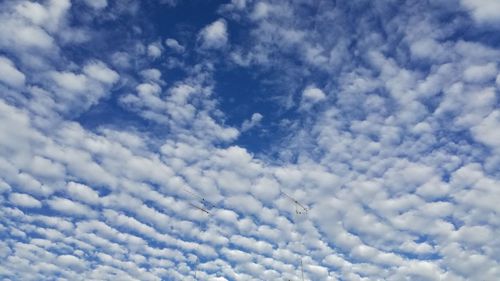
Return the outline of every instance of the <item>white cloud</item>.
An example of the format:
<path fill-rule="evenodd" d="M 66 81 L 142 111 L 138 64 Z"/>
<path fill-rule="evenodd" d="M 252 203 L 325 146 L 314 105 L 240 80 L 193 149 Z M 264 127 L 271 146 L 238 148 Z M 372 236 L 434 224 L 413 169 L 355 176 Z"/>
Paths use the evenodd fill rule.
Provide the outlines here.
<path fill-rule="evenodd" d="M 87 85 L 88 81 L 86 76 L 82 74 L 77 74 L 70 72 L 53 72 L 51 74 L 52 78 L 56 84 L 64 90 L 75 92 L 82 92 L 87 89 Z"/>
<path fill-rule="evenodd" d="M 34 24 L 39 25 L 43 24 L 47 19 L 49 15 L 45 7 L 39 3 L 35 2 L 23 2 L 18 5 L 15 8 L 18 13 L 23 16 L 27 18 L 34 23 Z"/>
<path fill-rule="evenodd" d="M 180 82 L 163 91 L 166 95 L 159 95 L 161 88 L 158 84 L 150 82 L 141 84 L 137 87 L 138 95 L 129 94 L 122 97 L 121 101 L 125 106 L 137 110 L 143 118 L 157 122 L 164 125 L 166 124 L 174 131 L 182 131 L 190 129 L 198 134 L 198 140 L 209 141 L 216 139 L 223 142 L 227 142 L 235 139 L 239 133 L 236 128 L 227 127 L 215 120 L 216 112 L 209 100 L 212 91 L 212 87 L 202 86 L 203 81 L 198 79 L 191 79 L 182 83 Z M 198 109 L 194 104 L 202 105 Z"/>
<path fill-rule="evenodd" d="M 116 72 L 108 68 L 103 62 L 98 61 L 94 61 L 89 63 L 84 66 L 83 71 L 87 76 L 92 78 L 105 84 L 109 84 L 109 85 L 113 84 L 118 80 L 119 76 Z"/>
<path fill-rule="evenodd" d="M 227 44 L 228 40 L 227 24 L 225 20 L 220 19 L 205 27 L 200 31 L 199 35 L 202 41 L 202 46 L 205 48 L 212 48 L 216 49 L 224 47 Z"/>
<path fill-rule="evenodd" d="M 38 200 L 31 196 L 27 194 L 19 193 L 11 193 L 9 196 L 9 201 L 14 204 L 21 207 L 30 208 L 40 208 L 43 204 Z"/>
<path fill-rule="evenodd" d="M 22 72 L 17 69 L 12 61 L 5 57 L 1 56 L 0 57 L 0 81 L 12 87 L 19 88 L 23 87 L 25 83 L 26 77 Z"/>
<path fill-rule="evenodd" d="M 0 193 L 8 192 L 11 191 L 11 187 L 5 182 L 6 181 L 0 180 Z"/>
<path fill-rule="evenodd" d="M 54 40 L 46 31 L 41 28 L 37 26 L 30 26 L 14 21 L 4 21 L 0 29 L 0 45 L 5 47 L 10 46 L 18 46 L 22 48 L 37 48 L 42 50 L 49 51 L 54 48 Z"/>
<path fill-rule="evenodd" d="M 470 127 L 476 125 L 487 115 L 492 111 L 494 103 L 496 99 L 495 91 L 493 87 L 485 87 L 468 89 L 461 83 L 456 83 L 449 88 L 445 93 L 445 95 L 435 112 L 435 116 L 442 116 L 446 114 L 453 114 L 455 124 L 460 127 Z"/>
<path fill-rule="evenodd" d="M 66 0 L 53 0 L 49 1 L 46 1 L 45 6 L 38 3 L 26 2 L 22 2 L 14 8 L 17 13 L 30 21 L 34 24 L 46 28 L 50 33 L 55 32 L 59 30 L 71 6 L 70 1 Z"/>
<path fill-rule="evenodd" d="M 178 41 L 172 38 L 169 38 L 165 40 L 165 45 L 176 52 L 181 53 L 182 53 L 185 51 L 185 47 L 181 45 Z"/>
<path fill-rule="evenodd" d="M 252 214 L 257 214 L 262 208 L 262 206 L 260 202 L 256 200 L 253 196 L 249 195 L 237 195 L 235 196 L 231 196 L 226 198 L 226 204 L 234 210 L 243 211 L 243 213 Z"/>
<path fill-rule="evenodd" d="M 40 177 L 53 178 L 58 179 L 63 178 L 65 172 L 65 168 L 59 163 L 52 161 L 49 159 L 37 155 L 31 160 L 31 164 L 29 168 L 30 172 L 35 175 Z"/>
<path fill-rule="evenodd" d="M 255 6 L 253 11 L 251 15 L 251 17 L 255 20 L 263 19 L 263 18 L 267 17 L 272 9 L 272 6 L 264 2 L 258 2 Z"/>
<path fill-rule="evenodd" d="M 66 267 L 79 269 L 81 270 L 85 268 L 86 266 L 84 261 L 75 256 L 71 255 L 62 255 L 57 257 L 57 262 L 63 266 Z"/>
<path fill-rule="evenodd" d="M 264 202 L 270 202 L 271 200 L 277 198 L 280 193 L 279 187 L 280 189 L 280 187 L 277 181 L 272 178 L 267 178 L 265 177 L 258 180 L 255 185 L 251 188 L 250 192 L 257 198 Z"/>
<path fill-rule="evenodd" d="M 247 5 L 247 0 L 231 0 L 229 4 L 227 4 L 224 6 L 223 7 L 228 10 L 237 9 L 235 10 L 240 10 L 244 9 Z"/>
<path fill-rule="evenodd" d="M 151 69 L 147 69 L 140 72 L 141 76 L 146 80 L 157 82 L 161 81 L 161 73 L 158 69 L 152 68 Z"/>
<path fill-rule="evenodd" d="M 158 43 L 150 43 L 147 48 L 147 52 L 148 56 L 154 59 L 156 59 L 160 57 L 162 55 L 163 51 L 163 50 L 160 44 Z"/>
<path fill-rule="evenodd" d="M 79 114 L 85 111 L 93 105 L 97 103 L 104 97 L 111 94 L 110 88 L 118 81 L 119 77 L 118 73 L 108 67 L 102 62 L 94 60 L 89 60 L 91 61 L 82 66 L 82 72 L 76 71 L 50 71 L 46 74 L 52 81 L 46 83 L 51 92 L 41 92 L 38 96 L 39 99 L 50 99 L 54 102 L 49 105 L 58 111 L 64 114 Z"/>
<path fill-rule="evenodd" d="M 300 107 L 302 110 L 306 110 L 311 108 L 313 105 L 325 100 L 326 96 L 324 92 L 320 89 L 314 86 L 309 86 L 304 89 L 302 93 L 302 97 Z"/>
<path fill-rule="evenodd" d="M 429 38 L 424 38 L 412 43 L 410 47 L 410 50 L 413 56 L 418 59 L 426 59 L 424 58 L 433 59 L 442 59 L 445 55 L 444 51 L 443 46 L 433 39 Z"/>
<path fill-rule="evenodd" d="M 480 83 L 495 79 L 495 78 L 498 73 L 497 67 L 495 63 L 487 63 L 489 64 L 481 65 L 476 65 L 470 66 L 464 70 L 464 79 L 468 82 L 473 82 Z"/>
<path fill-rule="evenodd" d="M 108 3 L 107 0 L 84 0 L 87 5 L 95 9 L 99 10 L 107 7 Z"/>
<path fill-rule="evenodd" d="M 161 92 L 161 88 L 158 84 L 154 83 L 142 83 L 144 84 L 139 84 L 136 88 L 137 91 L 141 97 L 145 99 L 149 96 L 153 95 L 153 96 L 157 95 Z M 155 107 L 157 102 L 159 107 L 161 107 L 161 105 L 162 101 L 158 99 L 153 99 L 155 100 L 151 100 L 150 106 Z M 149 101 L 145 100 L 146 104 L 147 103 Z"/>
<path fill-rule="evenodd" d="M 98 214 L 86 205 L 72 201 L 68 199 L 64 198 L 57 197 L 47 201 L 47 203 L 50 207 L 52 209 L 62 213 L 62 214 L 71 216 L 88 217 L 94 217 Z"/>
<path fill-rule="evenodd" d="M 326 96 L 322 90 L 318 88 L 314 87 L 307 87 L 303 92 L 303 98 L 306 100 L 308 100 L 314 103 L 324 100 L 326 97 Z"/>
<path fill-rule="evenodd" d="M 68 42 L 62 34 L 72 28 L 84 28 L 101 40 L 114 31 L 106 27 L 102 34 L 91 24 L 81 27 L 81 20 L 102 19 L 112 26 L 121 20 L 121 11 L 131 18 L 142 5 L 114 3 L 103 15 L 87 9 L 76 11 L 68 1 L 14 2 L 11 9 L 0 3 L 0 45 L 9 57 L 7 65 L 22 73 L 31 86 L 21 91 L 13 86 L 3 87 L 0 96 L 0 136 L 0 164 L 1 219 L 0 232 L 7 233 L 0 243 L 1 272 L 11 279 L 38 280 L 50 275 L 75 280 L 83 276 L 97 280 L 258 280 L 297 279 L 303 269 L 306 280 L 401 280 L 408 278 L 427 280 L 494 280 L 498 274 L 498 185 L 496 154 L 498 148 L 497 71 L 498 50 L 467 38 L 465 42 L 458 32 L 468 21 L 445 10 L 451 21 L 440 21 L 442 10 L 424 3 L 400 4 L 401 12 L 386 18 L 384 3 L 370 3 L 377 12 L 378 25 L 362 3 L 332 6 L 328 1 L 298 4 L 278 0 L 269 5 L 236 1 L 217 10 L 228 22 L 241 24 L 245 43 L 231 39 L 230 58 L 240 56 L 241 66 L 252 66 L 252 77 L 259 78 L 265 72 L 266 98 L 283 101 L 283 107 L 270 115 L 269 126 L 285 115 L 287 120 L 276 135 L 270 151 L 260 152 L 234 144 L 239 131 L 224 124 L 232 109 L 220 106 L 225 96 L 218 93 L 220 67 L 238 71 L 231 60 L 202 51 L 193 56 L 188 52 L 159 61 L 148 58 L 148 43 L 137 37 L 159 38 L 141 18 L 118 46 L 98 50 L 98 59 L 86 56 L 98 42 L 81 45 L 76 41 Z M 38 30 L 51 38 L 51 48 L 15 39 L 17 35 L 4 26 Z M 227 23 L 208 41 L 209 25 L 197 37 L 202 48 L 227 46 Z M 284 197 L 282 190 L 310 209 L 307 216 L 295 213 L 297 203 Z M 256 113 L 241 126 L 248 129 L 262 121 L 262 115 Z M 355 30 L 345 15 L 354 8 L 359 11 Z M 181 53 L 180 43 L 166 40 L 164 46 Z M 183 31 L 178 34 L 186 46 L 195 45 Z M 209 208 L 210 215 L 190 206 L 188 202 Z M 119 80 L 121 89 L 110 94 L 110 89 Z M 27 209 L 48 206 L 48 212 Z M 248 110 L 269 114 L 249 105 Z M 78 117 L 93 104 L 100 105 Z"/>
<path fill-rule="evenodd" d="M 69 182 L 67 186 L 67 192 L 72 198 L 88 204 L 91 205 L 95 205 L 99 204 L 99 194 L 95 191 L 89 187 L 85 185 L 73 182 Z"/>
<path fill-rule="evenodd" d="M 489 228 L 485 226 L 463 226 L 455 232 L 457 238 L 461 242 L 467 244 L 471 244 L 482 245 L 486 243 L 491 240 L 493 234 Z"/>
<path fill-rule="evenodd" d="M 111 60 L 113 65 L 118 68 L 130 68 L 131 66 L 131 59 L 130 54 L 129 54 L 125 52 L 116 52 L 111 55 Z"/>
<path fill-rule="evenodd" d="M 64 21 L 71 6 L 71 2 L 68 0 L 49 0 L 46 7 L 49 15 L 48 20 L 45 24 L 45 27 L 52 32 L 54 32 L 61 28 L 62 22 Z"/>
<path fill-rule="evenodd" d="M 500 131 L 497 129 L 500 128 L 500 110 L 494 110 L 483 120 L 476 126 L 472 130 L 475 138 L 481 142 L 495 149 L 500 149 Z"/>
<path fill-rule="evenodd" d="M 258 126 L 263 118 L 263 115 L 259 113 L 253 113 L 250 119 L 251 120 L 246 120 L 242 123 L 241 130 L 243 132 L 247 131 L 255 127 L 256 126 Z"/>
<path fill-rule="evenodd" d="M 500 3 L 495 0 L 461 0 L 460 2 L 467 10 L 471 12 L 473 18 L 480 23 L 498 23 L 500 19 Z"/>

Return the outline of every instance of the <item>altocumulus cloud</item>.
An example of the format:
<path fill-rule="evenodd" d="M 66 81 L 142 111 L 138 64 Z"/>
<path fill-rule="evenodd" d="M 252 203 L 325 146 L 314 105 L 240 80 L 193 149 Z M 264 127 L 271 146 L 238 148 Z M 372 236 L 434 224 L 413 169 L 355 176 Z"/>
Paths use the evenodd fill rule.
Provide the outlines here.
<path fill-rule="evenodd" d="M 223 4 L 201 1 L 12 0 L 0 3 L 0 259 L 0 280 L 451 280 L 497 280 L 500 275 L 500 119 L 499 98 L 500 85 L 499 8 L 495 0 L 393 1 L 232 1 Z"/>

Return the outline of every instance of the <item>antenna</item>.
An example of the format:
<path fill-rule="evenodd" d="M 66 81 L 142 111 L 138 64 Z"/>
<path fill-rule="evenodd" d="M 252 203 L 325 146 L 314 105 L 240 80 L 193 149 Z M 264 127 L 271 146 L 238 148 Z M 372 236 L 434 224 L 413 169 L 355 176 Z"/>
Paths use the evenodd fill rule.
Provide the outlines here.
<path fill-rule="evenodd" d="M 301 214 L 307 215 L 309 209 L 302 204 L 297 200 L 281 190 L 280 189 L 280 193 L 294 204 L 295 208 L 295 213 L 298 215 L 303 215 Z M 303 259 L 301 255 L 300 259 L 301 279 L 303 281 L 305 281 L 304 280 Z M 303 244 L 302 239 L 301 240 L 301 244 Z M 294 219 L 294 223 L 295 225 L 295 221 Z"/>
<path fill-rule="evenodd" d="M 208 211 L 208 210 L 203 207 L 198 206 L 190 202 L 188 202 L 189 205 L 198 210 L 209 216 L 213 215 Z M 197 274 L 197 270 L 199 258 L 197 258 L 196 265 L 196 267 L 194 271 L 194 276 L 195 280 L 198 280 Z M 198 221 L 198 226 L 201 232 L 201 223 L 202 222 Z M 185 190 L 187 192 L 196 196 L 196 195 L 192 193 Z M 202 199 L 204 200 L 203 197 Z"/>
<path fill-rule="evenodd" d="M 197 201 L 203 205 L 205 209 L 215 208 L 215 205 L 204 198 L 204 197 L 193 191 L 191 191 L 186 188 L 182 188 L 182 192 L 183 191 L 188 194 L 197 199 Z"/>
<path fill-rule="evenodd" d="M 202 207 L 196 206 L 195 204 L 188 202 L 188 204 L 197 209 L 209 215 L 211 215 L 211 213 L 207 210 Z"/>
<path fill-rule="evenodd" d="M 306 214 L 306 216 L 308 212 L 308 208 L 307 208 L 299 202 L 294 198 L 289 195 L 281 190 L 280 191 L 283 196 L 284 194 L 284 196 L 295 204 L 296 214 Z M 301 209 L 300 211 L 298 210 Z"/>

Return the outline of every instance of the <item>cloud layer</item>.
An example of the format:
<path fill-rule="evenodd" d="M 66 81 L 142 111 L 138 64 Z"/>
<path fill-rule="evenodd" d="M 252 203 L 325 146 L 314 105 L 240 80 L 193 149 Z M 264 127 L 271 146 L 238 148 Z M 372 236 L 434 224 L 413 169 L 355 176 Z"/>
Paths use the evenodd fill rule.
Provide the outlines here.
<path fill-rule="evenodd" d="M 205 17 L 194 13 L 189 3 L 157 1 L 83 1 L 53 0 L 34 2 L 17 0 L 0 3 L 0 217 L 0 279 L 11 280 L 291 280 L 339 280 L 496 280 L 500 274 L 500 139 L 498 22 L 495 18 L 495 1 L 436 0 L 432 3 L 405 1 L 235 1 L 219 6 L 206 6 Z M 188 22 L 178 14 L 197 16 Z M 172 17 L 155 17 L 156 13 Z"/>

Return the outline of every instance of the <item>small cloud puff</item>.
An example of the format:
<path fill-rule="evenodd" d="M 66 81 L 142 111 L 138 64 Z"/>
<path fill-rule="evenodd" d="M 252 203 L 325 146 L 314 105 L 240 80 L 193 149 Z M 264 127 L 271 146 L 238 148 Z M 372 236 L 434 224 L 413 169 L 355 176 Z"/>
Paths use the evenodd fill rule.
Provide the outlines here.
<path fill-rule="evenodd" d="M 110 69 L 103 63 L 99 61 L 96 61 L 89 63 L 83 68 L 83 72 L 88 76 L 102 83 L 110 85 L 115 83 L 119 78 L 119 74 L 114 71 Z"/>
<path fill-rule="evenodd" d="M 495 149 L 500 149 L 500 131 L 497 129 L 500 128 L 500 110 L 495 110 L 489 114 L 481 123 L 476 126 L 472 128 L 472 132 L 475 138 L 479 141 Z"/>
<path fill-rule="evenodd" d="M 185 51 L 185 47 L 180 44 L 177 40 L 170 38 L 169 38 L 165 40 L 165 45 L 169 48 L 178 53 L 182 53 Z"/>
<path fill-rule="evenodd" d="M 489 64 L 480 65 L 476 65 L 470 66 L 464 70 L 464 79 L 468 82 L 473 82 L 480 83 L 488 81 L 494 79 L 498 72 L 497 67 L 495 63 L 487 63 Z"/>
<path fill-rule="evenodd" d="M 470 12 L 475 21 L 479 23 L 495 23 L 500 24 L 500 1 L 496 0 L 461 0 L 461 4 Z"/>
<path fill-rule="evenodd" d="M 218 49 L 223 47 L 227 44 L 228 40 L 227 24 L 224 19 L 220 19 L 203 28 L 200 32 L 199 37 L 202 41 L 202 47 L 209 49 Z"/>
<path fill-rule="evenodd" d="M 443 46 L 438 42 L 432 38 L 422 38 L 411 43 L 410 47 L 410 51 L 413 59 L 429 59 L 434 60 L 442 58 L 445 55 Z"/>
<path fill-rule="evenodd" d="M 109 68 L 103 63 L 99 61 L 94 61 L 87 64 L 83 67 L 83 73 L 80 74 L 66 71 L 62 72 L 52 71 L 51 76 L 54 81 L 59 87 L 70 91 L 77 92 L 82 92 L 90 88 L 89 78 L 102 84 L 109 86 L 115 83 L 119 78 L 119 74 Z"/>
<path fill-rule="evenodd" d="M 251 117 L 251 119 L 249 120 L 245 120 L 242 125 L 241 130 L 243 132 L 247 131 L 251 129 L 259 124 L 263 118 L 263 115 L 259 113 L 254 113 Z"/>
<path fill-rule="evenodd" d="M 262 19 L 267 17 L 271 10 L 271 6 L 269 4 L 262 2 L 258 2 L 255 6 L 255 7 L 251 15 L 251 18 L 255 20 L 257 20 Z"/>
<path fill-rule="evenodd" d="M 9 59 L 5 57 L 1 56 L 0 57 L 0 82 L 2 82 L 12 87 L 17 88 L 23 87 L 26 79 L 24 74 L 16 68 L 13 62 Z"/>
<path fill-rule="evenodd" d="M 40 208 L 43 204 L 38 200 L 31 196 L 27 194 L 17 193 L 11 193 L 9 196 L 9 201 L 15 205 L 22 207 L 29 208 Z"/>
<path fill-rule="evenodd" d="M 58 86 L 62 89 L 73 92 L 82 92 L 87 88 L 86 86 L 88 81 L 86 76 L 82 74 L 77 74 L 70 72 L 52 72 L 51 75 L 53 80 L 56 84 Z"/>
<path fill-rule="evenodd" d="M 320 89 L 313 85 L 309 85 L 311 86 L 306 87 L 302 93 L 302 97 L 301 101 L 300 110 L 306 110 L 310 108 L 315 104 L 326 99 L 326 96 L 324 92 Z"/>
<path fill-rule="evenodd" d="M 107 7 L 108 3 L 107 4 L 107 0 L 85 0 L 85 3 L 89 6 L 97 10 L 99 10 Z"/>
<path fill-rule="evenodd" d="M 148 69 L 146 69 L 141 71 L 140 74 L 141 75 L 143 79 L 150 81 L 160 81 L 161 79 L 161 73 L 158 69 L 152 68 Z"/>
<path fill-rule="evenodd" d="M 163 50 L 160 44 L 158 43 L 151 43 L 153 44 L 149 44 L 147 48 L 147 52 L 148 56 L 154 59 L 155 59 L 159 58 L 162 55 L 163 51 Z"/>

